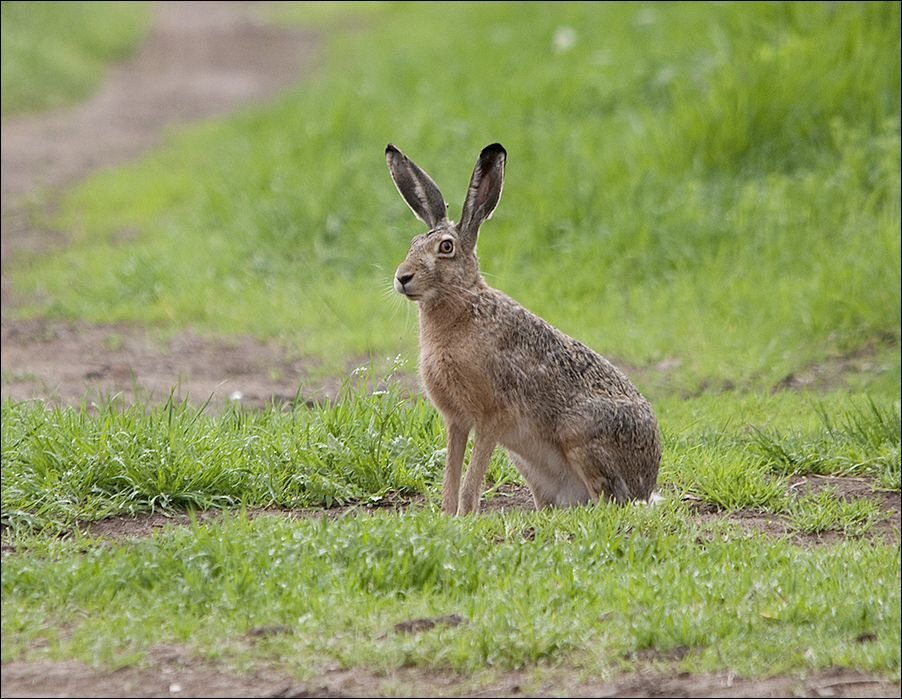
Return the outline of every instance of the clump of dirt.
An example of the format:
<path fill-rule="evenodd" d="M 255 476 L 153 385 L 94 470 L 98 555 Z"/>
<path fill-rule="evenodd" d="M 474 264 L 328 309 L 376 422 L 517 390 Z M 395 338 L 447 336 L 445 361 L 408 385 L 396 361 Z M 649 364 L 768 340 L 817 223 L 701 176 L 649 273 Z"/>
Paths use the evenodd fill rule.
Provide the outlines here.
<path fill-rule="evenodd" d="M 395 624 L 393 628 L 395 633 L 412 634 L 416 634 L 431 630 L 438 626 L 444 626 L 453 627 L 468 623 L 465 618 L 457 614 L 451 614 L 437 617 L 412 619 L 403 621 Z"/>

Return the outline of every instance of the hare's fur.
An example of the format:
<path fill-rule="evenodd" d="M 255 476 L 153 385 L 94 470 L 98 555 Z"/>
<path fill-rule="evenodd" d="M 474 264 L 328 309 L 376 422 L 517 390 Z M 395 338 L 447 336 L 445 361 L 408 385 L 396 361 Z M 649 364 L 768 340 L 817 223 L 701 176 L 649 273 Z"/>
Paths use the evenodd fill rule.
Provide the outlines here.
<path fill-rule="evenodd" d="M 604 499 L 619 502 L 650 499 L 655 488 L 661 453 L 659 430 L 653 409 L 622 372 L 597 353 L 548 324 L 503 293 L 488 286 L 480 274 L 475 248 L 479 225 L 491 215 L 500 198 L 506 153 L 498 143 L 483 149 L 472 176 L 460 224 L 447 220 L 445 200 L 430 177 L 391 145 L 385 150 L 390 172 L 399 191 L 414 213 L 431 228 L 412 240 L 407 257 L 396 271 L 395 289 L 419 304 L 420 369 L 423 386 L 446 422 L 448 444 L 443 493 L 443 510 L 451 514 L 477 511 L 487 467 L 496 444 L 503 445 L 531 489 L 537 507 L 578 505 Z M 470 463 L 461 488 L 462 467 L 469 433 L 476 430 Z"/>

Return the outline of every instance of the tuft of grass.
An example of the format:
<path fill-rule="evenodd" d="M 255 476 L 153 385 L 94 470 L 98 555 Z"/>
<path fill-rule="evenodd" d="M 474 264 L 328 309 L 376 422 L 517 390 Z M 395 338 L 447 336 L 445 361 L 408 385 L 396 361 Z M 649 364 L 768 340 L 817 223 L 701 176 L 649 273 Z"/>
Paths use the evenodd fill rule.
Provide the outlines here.
<path fill-rule="evenodd" d="M 6 402 L 2 407 L 2 521 L 14 536 L 31 531 L 65 532 L 78 521 L 92 521 L 113 515 L 237 507 L 330 507 L 351 503 L 374 504 L 390 496 L 420 494 L 433 508 L 438 502 L 445 456 L 443 427 L 437 414 L 422 397 L 408 398 L 391 376 L 378 382 L 368 373 L 347 381 L 336 399 L 320 405 L 250 411 L 233 404 L 217 415 L 172 399 L 159 406 L 110 402 L 93 408 L 49 408 L 40 403 Z M 709 427 L 723 411 L 716 401 L 693 404 L 699 415 L 663 409 L 664 457 L 659 481 L 663 493 L 691 494 L 728 511 L 748 509 L 791 514 L 797 511 L 787 493 L 787 476 L 794 473 L 851 473 L 874 476 L 883 487 L 898 488 L 898 430 L 875 440 L 874 429 L 849 412 L 828 413 L 823 405 L 813 409 L 801 395 L 785 395 L 745 401 L 743 417 L 714 430 Z M 500 448 L 491 462 L 487 498 L 501 485 L 522 481 Z M 805 466 L 775 461 L 774 453 L 785 456 L 796 442 L 804 446 Z M 897 406 L 872 401 L 867 414 L 882 425 Z M 816 421 L 828 420 L 833 431 L 809 441 L 797 441 Z M 786 424 L 767 439 L 761 421 L 784 414 Z M 870 467 L 849 469 L 850 457 Z"/>
<path fill-rule="evenodd" d="M 783 479 L 771 477 L 766 469 L 747 455 L 733 449 L 724 451 L 701 448 L 689 450 L 678 463 L 680 474 L 677 484 L 680 489 L 728 511 L 748 509 L 759 510 L 778 510 L 786 497 L 786 484 Z"/>
<path fill-rule="evenodd" d="M 440 476 L 444 463 L 440 420 L 423 399 L 410 401 L 402 397 L 397 383 L 376 392 L 365 379 L 358 385 L 348 381 L 335 400 L 313 407 L 299 405 L 290 410 L 248 411 L 233 405 L 220 416 L 207 415 L 204 409 L 171 399 L 160 406 L 122 405 L 112 401 L 96 409 L 49 409 L 38 403 L 5 403 L 2 407 L 3 523 L 14 531 L 30 529 L 62 531 L 79 521 L 93 521 L 114 515 L 159 511 L 203 510 L 237 506 L 330 507 L 351 502 L 376 503 L 388 493 L 424 493 Z"/>
<path fill-rule="evenodd" d="M 770 470 L 785 474 L 864 475 L 875 477 L 884 488 L 899 490 L 900 486 L 900 417 L 898 401 L 880 407 L 872 398 L 863 403 L 841 411 L 838 417 L 830 414 L 824 404 L 818 404 L 815 409 L 822 426 L 816 434 L 780 434 L 756 430 L 749 443 L 760 458 L 760 462 Z"/>
<path fill-rule="evenodd" d="M 84 98 L 98 85 L 108 65 L 129 55 L 144 34 L 149 23 L 149 8 L 146 2 L 3 2 L 0 11 L 2 15 L 2 57 L 0 75 L 2 82 L 2 115 L 43 110 L 62 106 Z"/>
<path fill-rule="evenodd" d="M 797 530 L 806 534 L 814 534 L 829 531 L 837 531 L 847 536 L 858 536 L 867 532 L 875 522 L 879 521 L 885 514 L 875 502 L 868 500 L 858 500 L 847 502 L 837 499 L 835 490 L 825 489 L 816 493 L 802 497 L 790 503 L 788 512 L 792 526 Z"/>

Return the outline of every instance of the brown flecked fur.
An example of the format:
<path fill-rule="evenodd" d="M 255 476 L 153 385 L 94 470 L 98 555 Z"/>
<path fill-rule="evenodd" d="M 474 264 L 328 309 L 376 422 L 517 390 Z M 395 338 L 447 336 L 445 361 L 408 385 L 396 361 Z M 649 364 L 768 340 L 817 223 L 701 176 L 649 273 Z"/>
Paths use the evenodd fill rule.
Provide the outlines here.
<path fill-rule="evenodd" d="M 442 507 L 447 514 L 477 512 L 488 462 L 497 443 L 505 447 L 531 490 L 537 507 L 578 505 L 603 499 L 618 502 L 649 499 L 654 492 L 661 455 L 660 435 L 653 409 L 625 375 L 600 355 L 555 328 L 485 282 L 479 271 L 476 242 L 480 225 L 490 217 L 500 199 L 507 153 L 498 143 L 482 150 L 474 170 L 459 225 L 449 220 L 443 196 L 431 178 L 391 144 L 385 150 L 391 176 L 405 201 L 430 230 L 412 239 L 408 254 L 395 273 L 394 289 L 419 304 L 420 344 L 420 374 L 428 395 L 445 420 L 448 440 Z M 471 459 L 461 488 L 462 465 L 470 431 L 476 431 Z"/>

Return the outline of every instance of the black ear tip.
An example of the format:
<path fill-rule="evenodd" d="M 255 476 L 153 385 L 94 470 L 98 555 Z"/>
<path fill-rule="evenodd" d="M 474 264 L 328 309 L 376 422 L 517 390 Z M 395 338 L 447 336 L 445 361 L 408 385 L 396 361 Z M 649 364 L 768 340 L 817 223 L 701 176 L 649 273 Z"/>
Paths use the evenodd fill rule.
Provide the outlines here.
<path fill-rule="evenodd" d="M 482 156 L 491 155 L 506 155 L 506 150 L 501 144 L 496 142 L 489 145 L 484 148 L 481 153 Z"/>
<path fill-rule="evenodd" d="M 385 149 L 385 153 L 387 154 L 391 152 L 398 152 L 398 150 L 392 143 L 388 143 Z"/>

